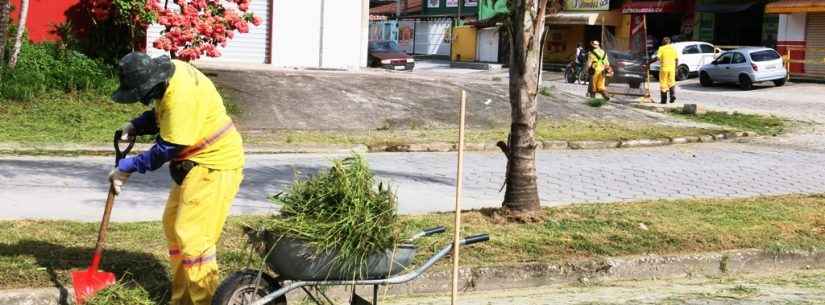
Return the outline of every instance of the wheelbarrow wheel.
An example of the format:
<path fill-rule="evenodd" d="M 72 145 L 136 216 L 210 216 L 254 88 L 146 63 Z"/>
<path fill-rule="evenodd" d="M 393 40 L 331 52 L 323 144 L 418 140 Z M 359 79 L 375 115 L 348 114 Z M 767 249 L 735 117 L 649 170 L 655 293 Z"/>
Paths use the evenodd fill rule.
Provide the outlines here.
<path fill-rule="evenodd" d="M 255 301 L 281 288 L 280 284 L 264 272 L 259 281 L 257 279 L 258 275 L 258 271 L 252 270 L 244 270 L 233 273 L 220 284 L 213 298 L 212 305 L 244 305 L 251 304 Z M 285 295 L 267 304 L 270 305 L 287 305 L 287 301 Z"/>

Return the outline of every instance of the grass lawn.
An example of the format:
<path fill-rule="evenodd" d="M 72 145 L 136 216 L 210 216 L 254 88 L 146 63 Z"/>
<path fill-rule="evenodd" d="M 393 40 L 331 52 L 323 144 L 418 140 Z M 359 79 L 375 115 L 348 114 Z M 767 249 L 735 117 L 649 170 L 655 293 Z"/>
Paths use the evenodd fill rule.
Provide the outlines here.
<path fill-rule="evenodd" d="M 622 204 L 580 205 L 548 209 L 550 220 L 535 224 L 497 224 L 477 210 L 464 213 L 464 233 L 468 235 L 483 232 L 491 233 L 491 242 L 475 245 L 462 252 L 462 264 L 472 266 L 483 266 L 533 262 L 560 262 L 566 260 L 654 253 L 659 254 L 685 253 L 747 248 L 779 250 L 798 249 L 822 249 L 825 245 L 825 196 L 784 196 L 747 199 L 654 201 Z M 70 284 L 68 277 L 70 269 L 88 266 L 97 231 L 98 223 L 83 223 L 60 221 L 2 221 L 0 225 L 0 288 L 40 287 Z M 112 223 L 102 268 L 114 272 L 125 281 L 144 287 L 155 301 L 166 299 L 169 282 L 167 274 L 167 251 L 160 223 L 156 222 Z M 224 274 L 245 267 L 249 261 L 241 224 L 258 222 L 263 216 L 230 217 L 219 247 L 219 257 Z M 452 223 L 452 214 L 446 213 L 402 217 L 407 233 L 423 228 Z M 444 234 L 420 240 L 419 262 L 446 243 L 451 235 Z M 447 268 L 445 259 L 438 268 Z"/>
<path fill-rule="evenodd" d="M 419 143 L 445 142 L 450 143 L 456 142 L 457 129 L 448 129 L 383 130 L 361 131 L 276 131 L 261 133 L 248 133 L 244 135 L 247 143 L 268 144 L 364 144 L 371 146 Z M 536 136 L 539 141 L 587 141 L 666 138 L 706 135 L 732 130 L 723 128 L 713 129 L 664 126 L 649 124 L 638 124 L 601 121 L 569 121 L 540 121 L 537 125 Z M 500 141 L 506 139 L 509 130 L 502 128 L 484 130 L 472 129 L 467 130 L 465 135 L 467 143 L 488 143 Z"/>
<path fill-rule="evenodd" d="M 92 92 L 74 93 L 62 93 L 54 92 L 29 101 L 0 100 L 0 142 L 51 143 L 92 143 L 96 144 L 111 143 L 114 130 L 121 127 L 124 123 L 148 109 L 140 104 L 124 105 L 111 102 L 106 96 Z"/>
<path fill-rule="evenodd" d="M 776 135 L 782 133 L 788 127 L 789 122 L 773 115 L 769 116 L 753 114 L 717 112 L 710 112 L 700 115 L 685 115 L 677 112 L 673 112 L 674 115 L 680 118 L 729 127 L 734 129 L 746 131 L 752 131 L 764 135 Z"/>

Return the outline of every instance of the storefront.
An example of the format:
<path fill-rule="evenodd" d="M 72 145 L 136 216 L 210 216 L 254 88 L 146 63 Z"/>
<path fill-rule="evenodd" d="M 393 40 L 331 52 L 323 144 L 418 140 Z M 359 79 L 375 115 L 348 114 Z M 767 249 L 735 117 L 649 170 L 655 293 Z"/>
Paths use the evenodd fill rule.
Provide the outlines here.
<path fill-rule="evenodd" d="M 574 59 L 577 44 L 587 46 L 590 41 L 597 40 L 603 40 L 602 28 L 609 32 L 611 36 L 627 37 L 621 33 L 626 33 L 623 17 L 618 10 L 610 10 L 610 1 L 566 1 L 564 11 L 556 14 L 548 15 L 546 21 L 548 25 L 544 54 L 544 62 L 552 64 L 566 64 Z"/>
<path fill-rule="evenodd" d="M 778 51 L 791 59 L 791 76 L 820 79 L 825 79 L 825 2 L 812 0 L 783 0 L 768 4 L 765 9 L 766 14 L 778 14 L 777 47 Z"/>
<path fill-rule="evenodd" d="M 692 40 L 693 36 L 694 24 L 695 0 L 672 0 L 670 1 L 628 1 L 622 7 L 621 13 L 632 16 L 630 20 L 646 20 L 647 39 L 649 52 L 656 49 L 660 44 L 662 38 L 670 37 L 674 42 Z M 642 14 L 645 18 L 637 18 Z"/>
<path fill-rule="evenodd" d="M 724 46 L 771 46 L 775 45 L 775 35 L 778 19 L 774 16 L 764 15 L 765 1 L 714 0 L 703 0 L 695 6 L 698 14 L 698 31 L 696 31 L 696 39 Z"/>

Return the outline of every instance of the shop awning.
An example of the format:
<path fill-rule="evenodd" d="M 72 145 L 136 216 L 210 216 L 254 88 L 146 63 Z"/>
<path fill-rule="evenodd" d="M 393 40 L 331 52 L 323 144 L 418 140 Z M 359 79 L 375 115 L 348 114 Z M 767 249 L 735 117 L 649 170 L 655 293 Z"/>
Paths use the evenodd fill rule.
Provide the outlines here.
<path fill-rule="evenodd" d="M 817 0 L 783 0 L 781 1 L 773 2 L 766 5 L 765 13 L 774 14 L 783 14 L 802 13 L 821 12 L 825 12 L 825 1 Z"/>
<path fill-rule="evenodd" d="M 627 14 L 635 14 L 658 13 L 670 13 L 679 11 L 681 7 L 676 1 L 671 0 L 669 1 L 640 1 L 626 2 L 622 7 L 622 13 Z"/>
<path fill-rule="evenodd" d="M 734 13 L 746 11 L 752 7 L 754 3 L 745 3 L 743 4 L 697 4 L 696 9 L 697 12 L 712 13 Z"/>
<path fill-rule="evenodd" d="M 617 18 L 616 14 L 612 12 L 560 12 L 552 15 L 548 15 L 546 22 L 550 24 L 585 25 L 600 25 L 603 23 L 609 26 L 617 26 L 619 18 Z"/>

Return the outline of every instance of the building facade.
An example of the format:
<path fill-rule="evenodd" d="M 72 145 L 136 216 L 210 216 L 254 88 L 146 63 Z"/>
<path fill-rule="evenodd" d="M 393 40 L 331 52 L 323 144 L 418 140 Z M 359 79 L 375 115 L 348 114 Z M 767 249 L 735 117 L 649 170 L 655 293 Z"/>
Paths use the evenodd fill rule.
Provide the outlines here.
<path fill-rule="evenodd" d="M 790 59 L 790 71 L 793 76 L 802 78 L 825 79 L 825 1 L 803 0 L 780 0 L 766 5 L 765 13 L 778 15 L 778 28 L 776 33 L 777 41 L 777 50 Z"/>
<path fill-rule="evenodd" d="M 249 9 L 264 20 L 260 27 L 250 27 L 249 33 L 235 35 L 227 47 L 220 49 L 222 56 L 215 58 L 202 58 L 196 62 L 224 64 L 244 63 L 249 64 L 266 64 L 275 67 L 313 68 L 332 69 L 355 69 L 366 67 L 369 18 L 369 2 L 365 0 L 253 0 Z M 163 27 L 155 24 L 150 26 L 147 32 L 147 52 L 152 55 L 164 54 L 163 50 L 152 48 L 152 42 L 159 37 Z"/>

